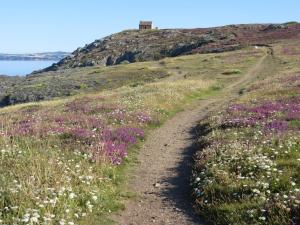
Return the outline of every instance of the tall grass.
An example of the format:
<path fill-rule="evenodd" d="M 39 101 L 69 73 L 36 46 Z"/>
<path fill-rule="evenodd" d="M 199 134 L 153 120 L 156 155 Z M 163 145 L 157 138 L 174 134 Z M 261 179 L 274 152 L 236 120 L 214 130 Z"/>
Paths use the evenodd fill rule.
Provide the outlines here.
<path fill-rule="evenodd" d="M 229 225 L 242 225 L 246 224 L 265 225 L 288 225 L 300 223 L 300 179 L 299 175 L 300 167 L 300 128 L 299 124 L 300 116 L 300 94 L 298 89 L 300 74 L 281 75 L 276 79 L 270 78 L 251 87 L 246 95 L 241 98 L 239 104 L 233 104 L 228 109 L 209 119 L 199 126 L 200 134 L 206 133 L 208 135 L 199 137 L 199 143 L 202 147 L 195 157 L 195 167 L 191 185 L 192 185 L 198 211 L 206 220 L 208 224 Z"/>
<path fill-rule="evenodd" d="M 106 91 L 87 94 L 81 94 L 63 99 L 12 106 L 0 110 L 0 224 L 58 224 L 62 225 L 83 224 L 108 224 L 107 215 L 123 207 L 120 203 L 120 196 L 128 195 L 123 183 L 126 168 L 132 161 L 133 156 L 132 152 L 143 142 L 149 129 L 157 126 L 178 111 L 183 109 L 192 101 L 203 96 L 208 96 L 220 90 L 220 86 L 231 82 L 235 76 L 223 76 L 223 64 L 229 59 L 232 63 L 225 69 L 239 69 L 242 74 L 236 75 L 240 77 L 251 67 L 263 53 L 247 49 L 247 50 L 216 55 L 211 54 L 205 55 L 186 56 L 178 58 L 165 59 L 166 63 L 162 64 L 152 62 L 119 66 L 92 71 L 79 70 L 74 76 L 68 71 L 60 78 L 65 82 L 70 83 L 67 79 L 73 77 L 81 86 L 83 77 L 87 82 L 98 81 L 102 73 L 108 73 L 100 87 L 108 80 L 110 85 L 106 87 Z M 174 69 L 187 73 L 186 79 L 182 78 L 172 82 L 161 79 L 166 76 L 172 75 Z M 93 82 L 91 90 L 96 91 L 98 86 Z M 151 83 L 155 78 L 160 78 L 159 82 Z M 48 77 L 44 77 L 44 82 L 48 83 Z M 112 77 L 118 80 L 116 85 Z M 110 87 L 115 89 L 107 91 Z"/>
<path fill-rule="evenodd" d="M 105 219 L 104 215 L 123 207 L 117 200 L 126 190 L 121 186 L 124 166 L 115 166 L 126 163 L 128 159 L 128 151 L 144 139 L 144 131 L 166 118 L 171 111 L 180 109 L 186 105 L 190 95 L 207 91 L 213 83 L 206 81 L 191 81 L 186 80 L 172 83 L 162 82 L 135 87 L 124 87 L 111 91 L 51 102 L 21 105 L 2 110 L 0 118 L 0 174 L 0 224 L 95 224 L 108 223 Z"/>

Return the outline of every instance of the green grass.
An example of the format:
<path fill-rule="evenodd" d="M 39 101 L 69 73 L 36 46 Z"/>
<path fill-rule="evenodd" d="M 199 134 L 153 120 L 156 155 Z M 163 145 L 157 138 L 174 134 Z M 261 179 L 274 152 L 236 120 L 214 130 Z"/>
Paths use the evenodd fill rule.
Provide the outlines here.
<path fill-rule="evenodd" d="M 245 224 L 266 225 L 283 225 L 298 224 L 300 220 L 300 158 L 299 119 L 285 119 L 285 113 L 281 112 L 270 118 L 268 122 L 279 120 L 285 121 L 288 126 L 287 130 L 278 133 L 273 130 L 269 131 L 256 117 L 254 112 L 250 113 L 245 110 L 230 111 L 224 110 L 204 121 L 202 125 L 208 123 L 211 130 L 207 135 L 198 137 L 200 146 L 206 143 L 205 147 L 196 152 L 193 176 L 191 182 L 198 212 L 205 220 L 207 224 L 220 225 L 241 225 Z M 282 49 L 293 46 L 293 49 L 299 49 L 300 42 L 295 40 L 290 43 L 284 42 L 275 46 L 275 57 L 265 65 L 266 69 L 259 75 L 260 79 L 249 87 L 243 88 L 238 99 L 231 103 L 254 107 L 267 102 L 274 102 L 299 96 L 299 54 L 287 54 Z M 257 121 L 257 125 L 243 125 L 243 123 L 232 126 L 228 125 L 225 121 L 238 119 L 243 121 L 251 115 Z M 291 68 L 282 63 L 280 63 L 284 60 L 294 64 Z"/>
<path fill-rule="evenodd" d="M 294 210 L 298 209 L 297 203 L 292 203 L 299 201 L 299 172 L 300 168 L 299 159 L 299 140 L 295 136 L 288 137 L 281 141 L 281 145 L 267 144 L 269 139 L 263 139 L 255 145 L 253 142 L 249 142 L 250 149 L 246 149 L 244 140 L 251 139 L 243 129 L 230 129 L 219 131 L 215 128 L 212 134 L 206 139 L 222 143 L 222 146 L 215 144 L 202 151 L 196 159 L 196 168 L 202 168 L 202 170 L 196 170 L 194 176 L 192 184 L 194 188 L 199 213 L 205 218 L 208 224 L 273 224 L 290 224 L 292 217 L 292 212 L 285 209 L 292 208 L 294 215 L 298 215 Z M 283 208 L 272 208 L 272 204 L 282 205 Z M 289 146 L 281 146 L 285 142 L 290 143 Z M 263 150 L 266 145 L 267 149 Z M 280 152 L 278 156 L 276 152 Z"/>
<path fill-rule="evenodd" d="M 296 127 L 294 128 L 300 127 L 300 120 L 292 120 L 294 121 L 290 121 L 289 125 L 290 123 L 290 126 Z"/>
<path fill-rule="evenodd" d="M 0 99 L 0 105 L 12 104 L 53 99 L 54 98 L 80 94 L 85 93 L 93 93 L 101 91 L 110 90 L 125 86 L 135 86 L 158 81 L 173 75 L 175 71 L 187 74 L 186 76 L 188 79 L 215 80 L 219 79 L 222 82 L 231 82 L 227 77 L 221 76 L 224 71 L 224 64 L 230 59 L 230 64 L 225 66 L 229 70 L 238 70 L 245 74 L 247 69 L 256 62 L 258 57 L 262 56 L 264 52 L 263 50 L 256 52 L 252 49 L 239 50 L 241 51 L 223 53 L 216 56 L 212 54 L 185 56 L 174 58 L 167 58 L 162 61 L 154 62 L 135 63 L 126 65 L 120 65 L 108 67 L 93 67 L 72 69 L 68 69 L 63 71 L 49 72 L 24 78 L 14 79 L 16 78 L 7 78 L 0 85 L 0 89 L 3 94 Z M 235 79 L 234 74 L 231 79 Z M 209 59 L 206 61 L 203 59 Z"/>
<path fill-rule="evenodd" d="M 227 70 L 222 73 L 224 75 L 230 75 L 237 74 L 241 74 L 241 71 L 238 69 L 233 69 L 231 70 Z"/>
<path fill-rule="evenodd" d="M 130 147 L 129 155 L 121 165 L 115 166 L 105 157 L 100 157 L 97 162 L 91 160 L 91 152 L 92 146 L 83 141 L 74 138 L 68 133 L 61 135 L 55 134 L 43 136 L 38 132 L 31 135 L 23 135 L 10 136 L 5 133 L 23 120 L 35 121 L 34 126 L 36 130 L 46 130 L 55 124 L 54 117 L 74 116 L 73 122 L 78 122 L 76 118 L 84 115 L 84 119 L 99 117 L 106 122 L 110 128 L 115 129 L 125 126 L 135 126 L 143 129 L 146 134 L 180 111 L 193 104 L 196 100 L 209 98 L 219 94 L 232 78 L 217 79 L 223 70 L 223 62 L 231 58 L 237 59 L 236 54 L 243 54 L 245 59 L 251 58 L 251 63 L 239 60 L 232 64 L 232 68 L 243 68 L 241 76 L 258 60 L 252 54 L 248 54 L 249 50 L 220 54 L 215 59 L 213 54 L 188 56 L 177 58 L 164 59 L 163 66 L 158 62 L 139 63 L 127 65 L 122 65 L 106 68 L 92 68 L 66 71 L 62 74 L 49 73 L 42 77 L 32 77 L 19 91 L 23 93 L 26 100 L 26 92 L 38 96 L 38 92 L 33 92 L 30 85 L 45 84 L 48 88 L 57 85 L 52 91 L 63 96 L 77 93 L 76 96 L 37 103 L 30 103 L 8 107 L 0 110 L 0 131 L 2 135 L 0 141 L 0 170 L 1 175 L 0 190 L 0 218 L 4 223 L 11 224 L 15 223 L 26 224 L 28 220 L 49 221 L 44 224 L 56 224 L 60 221 L 71 222 L 78 224 L 108 224 L 113 223 L 108 219 L 111 213 L 123 209 L 122 200 L 134 196 L 126 187 L 127 177 L 131 168 L 137 162 L 136 158 L 139 148 L 143 144 L 143 140 Z M 81 106 L 93 107 L 111 105 L 117 106 L 119 111 L 124 109 L 128 114 L 142 112 L 150 115 L 154 122 L 141 124 L 131 120 L 117 121 L 111 118 L 110 110 L 105 111 L 73 112 L 68 111 L 68 103 L 77 103 Z M 176 65 L 177 69 L 193 74 L 187 78 L 182 77 L 169 81 L 163 78 L 178 74 L 172 69 Z M 202 60 L 207 57 L 212 57 L 213 68 L 209 70 L 209 64 L 202 65 Z M 73 80 L 78 91 L 63 85 L 71 83 L 74 85 Z M 17 221 L 17 217 L 24 221 Z M 263 52 L 254 54 L 262 55 Z"/>
<path fill-rule="evenodd" d="M 6 223 L 11 224 L 17 222 L 14 218 L 20 218 L 25 224 L 27 220 L 51 221 L 48 224 L 62 222 L 75 222 L 79 224 L 100 224 L 99 220 L 106 224 L 110 213 L 124 208 L 120 200 L 131 196 L 124 186 L 126 182 L 126 175 L 128 171 L 136 161 L 136 155 L 142 143 L 131 147 L 129 156 L 122 165 L 114 166 L 103 157 L 98 163 L 92 162 L 88 150 L 89 146 L 84 143 L 65 135 L 53 135 L 41 137 L 37 134 L 27 136 L 5 137 L 0 140 L 0 147 L 3 151 L 0 157 L 0 171 L 2 175 L 0 203 L 0 209 L 5 210 L 7 206 L 8 212 L 1 211 L 0 219 Z M 23 120 L 23 116 L 37 117 L 42 114 L 44 119 L 35 125 L 43 130 L 51 126 L 51 116 L 64 115 L 68 102 L 89 100 L 90 104 L 99 104 L 99 97 L 103 97 L 108 104 L 116 104 L 122 108 L 126 107 L 129 112 L 133 112 L 144 109 L 161 123 L 195 99 L 196 93 L 208 90 L 212 83 L 205 81 L 185 81 L 154 83 L 136 87 L 125 87 L 92 95 L 50 102 L 21 105 L 3 109 L 0 121 L 3 133 L 16 123 Z M 143 127 L 146 132 L 160 124 L 156 123 Z M 108 120 L 112 128 L 122 125 Z M 105 113 L 100 115 L 104 120 Z M 59 190 L 65 190 L 61 195 Z M 92 177 L 86 182 L 87 177 Z M 55 218 L 49 218 L 55 214 Z"/>

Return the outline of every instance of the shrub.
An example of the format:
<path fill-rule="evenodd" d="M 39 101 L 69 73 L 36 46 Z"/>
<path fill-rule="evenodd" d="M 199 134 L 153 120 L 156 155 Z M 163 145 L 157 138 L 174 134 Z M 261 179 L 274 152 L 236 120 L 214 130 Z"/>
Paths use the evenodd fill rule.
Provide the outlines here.
<path fill-rule="evenodd" d="M 224 75 L 228 75 L 241 74 L 241 71 L 238 69 L 234 69 L 230 70 L 227 70 L 222 73 Z"/>

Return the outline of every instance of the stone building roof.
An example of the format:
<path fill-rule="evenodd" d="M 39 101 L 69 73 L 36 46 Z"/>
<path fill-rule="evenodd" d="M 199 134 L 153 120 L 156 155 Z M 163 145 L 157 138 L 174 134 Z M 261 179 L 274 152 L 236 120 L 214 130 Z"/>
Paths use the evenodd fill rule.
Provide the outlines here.
<path fill-rule="evenodd" d="M 152 26 L 152 21 L 140 21 L 140 25 L 147 26 Z"/>

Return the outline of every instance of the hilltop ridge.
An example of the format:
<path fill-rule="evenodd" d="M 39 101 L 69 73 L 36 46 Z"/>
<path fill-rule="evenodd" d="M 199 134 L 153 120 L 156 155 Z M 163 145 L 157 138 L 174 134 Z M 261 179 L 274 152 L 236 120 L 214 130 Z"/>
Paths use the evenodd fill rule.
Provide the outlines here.
<path fill-rule="evenodd" d="M 260 24 L 238 25 L 230 25 L 221 27 L 209 28 L 183 29 L 143 30 L 128 30 L 117 33 L 95 41 L 83 47 L 76 50 L 71 54 L 57 63 L 39 72 L 53 71 L 72 68 L 94 66 L 109 66 L 118 64 L 158 60 L 167 57 L 173 57 L 183 55 L 199 53 L 215 53 L 239 49 L 249 45 L 266 45 L 278 40 L 298 37 L 300 32 L 300 23 L 286 23 L 284 24 Z"/>
<path fill-rule="evenodd" d="M 79 48 L 70 55 L 59 62 L 41 71 L 34 72 L 34 73 L 25 77 L 0 77 L 0 107 L 27 102 L 46 100 L 83 93 L 117 88 L 126 85 L 138 85 L 141 83 L 146 83 L 170 76 L 175 68 L 166 68 L 165 63 L 169 60 L 163 58 L 168 57 L 174 59 L 178 56 L 190 55 L 196 57 L 198 53 L 219 53 L 227 51 L 240 50 L 247 50 L 246 46 L 272 46 L 277 43 L 284 42 L 291 42 L 294 40 L 299 40 L 300 30 L 300 24 L 296 23 L 287 23 L 283 24 L 268 24 L 234 25 L 212 28 L 186 29 L 148 30 L 144 31 L 134 30 L 129 30 L 118 33 L 96 41 L 88 45 L 83 48 Z M 196 64 L 203 67 L 207 62 L 203 61 Z M 134 62 L 145 62 L 132 64 Z"/>

